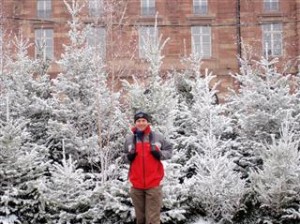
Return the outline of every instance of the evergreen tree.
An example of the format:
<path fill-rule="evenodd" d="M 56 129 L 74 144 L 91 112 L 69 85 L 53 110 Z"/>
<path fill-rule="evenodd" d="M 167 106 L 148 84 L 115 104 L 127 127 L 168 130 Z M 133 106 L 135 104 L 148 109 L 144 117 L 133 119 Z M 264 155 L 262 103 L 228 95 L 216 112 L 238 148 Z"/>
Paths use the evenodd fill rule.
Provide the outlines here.
<path fill-rule="evenodd" d="M 295 84 L 299 84 L 299 78 L 288 75 L 282 74 L 278 72 L 276 66 L 278 59 L 269 60 L 263 57 L 260 61 L 255 61 L 250 64 L 249 59 L 241 59 L 241 73 L 234 76 L 240 85 L 238 92 L 233 94 L 229 101 L 229 107 L 232 111 L 232 115 L 235 119 L 237 124 L 236 132 L 242 137 L 259 142 L 266 139 L 270 139 L 270 134 L 275 134 L 275 136 L 279 136 L 279 131 L 282 123 L 288 111 L 292 108 L 292 116 L 294 117 L 299 114 L 299 91 L 296 89 L 292 91 L 291 86 L 291 81 Z"/>
<path fill-rule="evenodd" d="M 56 162 L 50 166 L 50 174 L 39 181 L 39 190 L 42 195 L 40 199 L 43 202 L 45 210 L 44 215 L 47 223 L 88 223 L 87 220 L 82 218 L 81 214 L 89 210 L 91 205 L 90 204 L 91 189 L 92 183 L 91 179 L 85 177 L 83 170 L 77 168 L 76 160 L 75 162 L 71 156 L 67 159 L 65 153 L 61 164 Z"/>
<path fill-rule="evenodd" d="M 103 181 L 106 181 L 107 177 L 106 171 L 109 163 L 113 157 L 120 152 L 125 123 L 120 109 L 119 94 L 114 92 L 109 89 L 104 63 L 101 52 L 99 54 L 91 47 L 86 44 L 86 37 L 89 32 L 89 27 L 83 29 L 79 17 L 82 7 L 80 1 L 71 1 L 70 3 L 65 2 L 72 18 L 69 24 L 71 28 L 69 34 L 71 42 L 69 46 L 65 46 L 65 51 L 59 63 L 62 67 L 64 72 L 58 75 L 57 79 L 54 80 L 54 97 L 53 101 L 54 109 L 54 117 L 49 123 L 50 127 L 48 132 L 49 136 L 48 142 L 51 148 L 52 159 L 59 161 L 62 157 L 61 140 L 65 138 L 65 144 L 66 152 L 78 161 L 78 166 L 88 170 L 100 170 L 103 175 Z"/>
<path fill-rule="evenodd" d="M 48 103 L 48 99 L 51 97 L 50 92 L 50 81 L 49 77 L 45 72 L 45 67 L 47 67 L 47 63 L 40 59 L 33 59 L 29 58 L 27 50 L 30 45 L 29 41 L 20 36 L 13 39 L 13 45 L 17 51 L 15 57 L 7 56 L 7 62 L 4 68 L 4 73 L 0 78 L 3 84 L 2 94 L 8 97 L 10 102 L 9 106 L 11 111 L 10 116 L 13 118 L 23 117 L 29 120 L 27 129 L 31 134 L 33 141 L 42 145 L 45 143 L 47 125 L 47 121 L 51 114 L 51 107 Z M 6 113 L 2 113 L 3 116 Z M 3 103 L 5 106 L 5 101 Z"/>
<path fill-rule="evenodd" d="M 161 221 L 164 223 L 186 223 L 189 218 L 189 215 L 194 212 L 191 211 L 190 202 L 189 186 L 184 183 L 180 183 L 179 177 L 181 176 L 181 171 L 182 165 L 178 164 L 175 159 L 177 154 L 175 154 L 175 158 L 171 161 L 167 163 L 164 162 L 165 171 L 165 175 L 163 183 L 163 195 L 164 193 L 163 202 L 163 206 L 161 216 Z"/>
<path fill-rule="evenodd" d="M 190 190 L 189 192 L 191 208 L 189 209 L 194 209 L 197 213 L 192 215 L 203 214 L 221 223 L 225 223 L 232 220 L 236 212 L 241 207 L 241 200 L 245 192 L 245 180 L 241 179 L 239 174 L 234 171 L 235 164 L 234 164 L 232 159 L 228 153 L 218 153 L 220 141 L 213 137 L 206 139 L 205 149 L 203 148 L 205 154 L 199 154 L 192 157 L 190 164 L 192 161 L 195 168 L 195 174 L 190 178 L 185 181 Z"/>
<path fill-rule="evenodd" d="M 0 133 L 1 175 L 0 174 L 1 190 L 1 221 L 9 223 L 19 222 L 23 223 L 38 222 L 44 221 L 39 212 L 41 204 L 38 200 L 39 195 L 35 185 L 35 180 L 41 177 L 44 173 L 46 169 L 47 155 L 47 151 L 44 145 L 43 133 L 45 133 L 46 125 L 45 115 L 49 109 L 46 99 L 49 95 L 44 93 L 48 91 L 46 87 L 50 83 L 46 76 L 42 76 L 37 72 L 41 69 L 42 63 L 38 64 L 38 60 L 30 59 L 27 54 L 27 50 L 30 45 L 29 41 L 20 36 L 13 39 L 12 43 L 16 50 L 16 56 L 6 55 L 6 62 L 3 68 L 3 73 L 0 78 L 1 82 L 1 87 L 0 100 L 1 104 L 0 111 L 0 117 L 1 129 Z"/>
<path fill-rule="evenodd" d="M 184 146 L 180 149 L 184 154 L 185 158 L 182 170 L 184 175 L 183 180 L 185 184 L 189 186 L 190 192 L 189 192 L 191 208 L 196 211 L 195 215 L 203 213 L 216 220 L 228 221 L 232 218 L 236 210 L 239 206 L 239 200 L 243 197 L 245 183 L 234 170 L 235 165 L 232 157 L 228 151 L 233 140 L 223 137 L 232 132 L 231 121 L 225 114 L 226 111 L 224 105 L 215 104 L 215 99 L 217 83 L 212 88 L 210 85 L 214 77 L 210 74 L 206 73 L 205 77 L 196 76 L 191 91 L 194 100 L 186 117 L 186 122 L 185 136 L 180 137 L 181 145 Z"/>
<path fill-rule="evenodd" d="M 71 45 L 65 46 L 65 52 L 59 62 L 63 69 L 62 73 L 54 80 L 52 105 L 54 117 L 49 121 L 48 140 L 52 161 L 56 164 L 50 178 L 46 180 L 42 191 L 49 200 L 47 202 L 52 211 L 47 219 L 63 223 L 116 223 L 120 218 L 132 220 L 131 212 L 133 210 L 128 199 L 128 188 L 123 188 L 126 186 L 122 174 L 124 170 L 120 165 L 120 157 L 123 147 L 123 138 L 126 132 L 126 124 L 119 100 L 120 94 L 111 90 L 108 84 L 108 75 L 105 69 L 103 54 L 87 44 L 87 35 L 91 32 L 90 27 L 84 27 L 79 18 L 82 8 L 82 1 L 73 0 L 64 2 L 71 16 L 69 37 Z M 69 170 L 72 170 L 72 179 L 69 186 L 62 183 L 63 177 L 68 175 Z M 71 187 L 70 199 L 66 197 L 66 203 L 59 203 L 64 191 L 68 191 Z M 63 154 L 63 147 L 65 152 L 72 160 L 66 163 Z M 83 196 L 82 202 L 74 197 L 84 190 Z M 46 196 L 56 191 L 60 194 L 53 194 L 53 198 Z M 64 139 L 64 148 L 61 144 Z M 51 185 L 54 180 L 57 184 Z M 71 185 L 77 183 L 77 187 Z M 116 205 L 120 206 L 116 211 Z"/>
<path fill-rule="evenodd" d="M 92 207 L 85 215 L 92 218 L 92 223 L 110 224 L 119 223 L 133 223 L 134 209 L 131 200 L 129 196 L 129 187 L 130 185 L 127 179 L 128 177 L 128 169 L 124 169 L 124 167 L 119 167 L 118 163 L 110 166 L 109 170 L 110 170 L 111 179 L 103 184 L 98 185 L 94 188 L 91 199 Z"/>
<path fill-rule="evenodd" d="M 47 155 L 47 150 L 43 147 L 33 143 L 29 132 L 27 131 L 28 121 L 22 117 L 14 118 L 10 115 L 11 111 L 9 107 L 9 99 L 7 96 L 6 119 L 0 118 L 0 194 L 1 198 L 0 203 L 0 221 L 6 223 L 39 223 L 43 221 L 40 211 L 41 205 L 37 199 L 39 195 L 36 188 L 35 181 L 41 177 L 44 173 L 46 168 L 45 158 Z M 1 96 L 0 96 L 3 101 L 2 94 Z"/>
<path fill-rule="evenodd" d="M 263 165 L 262 169 L 252 170 L 250 174 L 250 178 L 252 190 L 257 194 L 258 201 L 260 205 L 261 216 L 265 216 L 265 220 L 276 220 L 276 223 L 295 223 L 300 220 L 300 215 L 299 211 L 300 205 L 300 197 L 299 199 L 300 191 L 299 185 L 300 177 L 300 163 L 299 142 L 297 134 L 297 130 L 295 130 L 295 119 L 291 118 L 291 116 L 287 116 L 285 121 L 283 121 L 280 131 L 280 138 L 276 140 L 274 134 L 272 137 L 272 143 L 265 143 L 265 147 L 261 151 L 261 156 L 263 160 Z"/>
<path fill-rule="evenodd" d="M 174 111 L 177 105 L 177 99 L 174 87 L 174 80 L 170 78 L 165 80 L 162 79 L 160 72 L 163 58 L 162 51 L 168 41 L 168 37 L 164 42 L 162 39 L 162 35 L 158 36 L 157 20 L 154 29 L 154 35 L 147 35 L 144 40 L 145 45 L 144 46 L 145 58 L 149 65 L 149 78 L 139 80 L 133 76 L 133 84 L 129 83 L 127 80 L 123 80 L 123 84 L 127 97 L 127 104 L 129 108 L 127 112 L 131 118 L 135 112 L 142 111 L 149 113 L 152 118 L 151 122 L 154 128 L 168 136 L 170 136 L 174 130 L 173 121 L 175 116 Z"/>
<path fill-rule="evenodd" d="M 202 153 L 201 149 L 204 139 L 208 136 L 216 136 L 217 139 L 224 140 L 224 144 L 219 145 L 226 151 L 226 135 L 232 134 L 232 125 L 230 117 L 226 116 L 226 106 L 222 104 L 218 104 L 217 97 L 218 90 L 217 89 L 219 83 L 217 82 L 214 84 L 216 77 L 206 70 L 204 75 L 200 74 L 201 61 L 201 57 L 192 54 L 190 57 L 183 59 L 183 63 L 189 68 L 182 75 L 177 78 L 181 81 L 177 85 L 177 91 L 181 92 L 184 86 L 183 94 L 179 102 L 180 108 L 177 113 L 176 125 L 177 131 L 176 139 L 178 150 L 183 153 L 181 161 L 185 163 L 197 153 Z M 190 177 L 193 172 L 194 167 L 187 167 L 185 164 L 186 171 L 186 175 Z"/>
<path fill-rule="evenodd" d="M 227 115 L 226 105 L 217 103 L 217 91 L 218 83 L 213 84 L 216 77 L 206 70 L 204 75 L 200 74 L 201 58 L 196 55 L 192 55 L 182 61 L 190 68 L 180 77 L 184 84 L 177 85 L 179 91 L 184 89 L 180 103 L 181 109 L 178 113 L 176 123 L 178 130 L 176 139 L 178 143 L 178 161 L 183 165 L 181 169 L 181 178 L 182 186 L 190 190 L 187 192 L 189 204 L 188 214 L 192 217 L 196 217 L 202 214 L 214 219 L 221 223 L 231 220 L 240 204 L 239 201 L 242 197 L 244 192 L 245 181 L 240 179 L 240 175 L 234 171 L 235 165 L 230 151 L 230 148 L 234 141 L 226 136 L 231 136 L 233 132 L 231 119 Z"/>
<path fill-rule="evenodd" d="M 237 134 L 237 138 L 232 148 L 235 149 L 236 155 L 237 170 L 243 173 L 243 177 L 248 177 L 250 169 L 262 165 L 263 161 L 260 156 L 260 152 L 264 147 L 262 143 L 265 141 L 271 142 L 270 136 L 274 134 L 276 139 L 280 136 L 279 132 L 282 122 L 291 109 L 291 117 L 299 119 L 299 89 L 292 90 L 290 85 L 299 85 L 299 77 L 278 73 L 276 66 L 278 59 L 269 60 L 263 57 L 260 61 L 251 61 L 247 59 L 241 59 L 241 73 L 234 76 L 241 86 L 238 91 L 233 93 L 228 102 L 228 108 L 235 124 L 234 132 Z"/>

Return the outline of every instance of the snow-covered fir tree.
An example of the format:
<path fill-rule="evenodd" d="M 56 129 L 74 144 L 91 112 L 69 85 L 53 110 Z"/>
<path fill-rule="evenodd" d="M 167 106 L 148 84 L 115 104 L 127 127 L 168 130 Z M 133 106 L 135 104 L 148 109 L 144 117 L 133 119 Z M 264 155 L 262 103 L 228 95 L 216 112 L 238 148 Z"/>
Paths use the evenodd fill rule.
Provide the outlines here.
<path fill-rule="evenodd" d="M 204 78 L 199 75 L 195 76 L 191 84 L 191 88 L 192 102 L 191 106 L 187 106 L 185 110 L 182 110 L 180 114 L 181 118 L 181 125 L 183 125 L 184 135 L 178 139 L 182 143 L 182 148 L 187 149 L 194 149 L 198 150 L 202 141 L 201 137 L 209 133 L 221 137 L 221 136 L 232 132 L 231 126 L 231 122 L 230 118 L 225 115 L 225 109 L 224 105 L 220 104 L 216 104 L 217 84 L 212 87 L 210 86 L 213 81 L 216 77 L 206 71 Z M 192 156 L 192 152 L 189 152 L 190 156 Z"/>
<path fill-rule="evenodd" d="M 181 176 L 181 181 L 184 186 L 189 189 L 188 195 L 189 199 L 189 211 L 190 216 L 206 215 L 218 221 L 223 222 L 231 220 L 236 210 L 240 206 L 239 202 L 244 193 L 244 189 L 245 181 L 241 180 L 239 174 L 234 171 L 235 166 L 231 155 L 228 151 L 233 141 L 226 136 L 233 134 L 232 125 L 230 117 L 226 116 L 226 107 L 222 104 L 218 104 L 217 93 L 218 83 L 214 82 L 216 77 L 206 70 L 204 75 L 200 73 L 201 57 L 197 55 L 192 55 L 182 61 L 190 68 L 180 77 L 181 82 L 177 84 L 177 89 L 184 92 L 180 101 L 181 109 L 178 113 L 176 123 L 178 130 L 176 139 L 178 143 L 177 148 L 179 152 L 176 156 L 179 162 L 183 164 Z"/>
<path fill-rule="evenodd" d="M 299 142 L 299 138 L 295 129 L 297 120 L 287 113 L 286 119 L 282 122 L 279 139 L 275 139 L 275 135 L 272 135 L 272 143 L 265 143 L 264 147 L 261 151 L 261 156 L 263 160 L 263 165 L 262 169 L 252 170 L 250 174 L 251 188 L 258 195 L 256 196 L 260 206 L 260 214 L 264 220 L 275 221 L 272 223 L 296 223 L 300 221 L 300 207 L 299 200 L 300 190 L 299 186 L 300 176 L 300 163 Z"/>
<path fill-rule="evenodd" d="M 51 108 L 48 104 L 48 100 L 50 97 L 50 81 L 49 76 L 44 72 L 48 62 L 46 62 L 40 59 L 31 59 L 28 55 L 27 50 L 30 46 L 29 40 L 25 39 L 24 39 L 22 35 L 15 37 L 12 42 L 13 45 L 16 49 L 16 55 L 14 56 L 6 55 L 6 63 L 3 70 L 3 74 L 0 78 L 2 82 L 2 94 L 7 96 L 9 99 L 11 113 L 10 116 L 14 118 L 23 117 L 29 120 L 28 125 L 28 130 L 31 134 L 33 141 L 42 145 L 45 143 L 45 138 L 47 125 L 47 121 L 51 113 Z M 2 113 L 3 116 L 6 113 Z"/>
<path fill-rule="evenodd" d="M 298 88 L 292 89 L 291 85 L 299 86 L 299 77 L 283 74 L 277 71 L 277 66 L 278 59 L 271 59 L 263 58 L 259 61 L 250 60 L 249 58 L 241 59 L 241 74 L 236 74 L 235 77 L 240 86 L 237 92 L 233 92 L 232 96 L 228 99 L 228 107 L 235 124 L 234 132 L 237 134 L 236 144 L 232 147 L 236 149 L 238 169 L 242 172 L 244 177 L 247 177 L 251 167 L 261 166 L 263 162 L 259 155 L 260 149 L 264 148 L 262 141 L 271 141 L 270 135 L 272 134 L 278 137 L 281 124 L 287 114 L 292 108 L 292 117 L 297 117 L 300 111 L 299 102 L 299 92 Z"/>
<path fill-rule="evenodd" d="M 42 64 L 38 60 L 29 58 L 27 50 L 30 45 L 29 41 L 21 35 L 13 38 L 10 43 L 16 50 L 15 55 L 5 55 L 5 64 L 1 70 L 2 73 L 0 78 L 1 82 L 0 104 L 1 135 L 0 133 L 1 175 L 1 221 L 11 223 L 16 222 L 27 223 L 29 219 L 36 223 L 43 219 L 40 215 L 40 204 L 38 200 L 39 195 L 35 186 L 35 180 L 39 178 L 44 174 L 46 167 L 47 151 L 44 145 L 43 135 L 46 128 L 45 122 L 49 108 L 47 105 L 48 90 L 47 86 L 50 82 L 46 75 L 40 73 Z"/>
<path fill-rule="evenodd" d="M 239 135 L 251 140 L 260 141 L 269 138 L 270 134 L 279 135 L 281 124 L 287 113 L 292 107 L 293 111 L 293 116 L 297 116 L 299 113 L 299 91 L 296 89 L 292 90 L 291 87 L 292 82 L 295 82 L 293 84 L 299 85 L 299 77 L 283 74 L 277 71 L 278 58 L 271 59 L 263 58 L 259 61 L 251 61 L 248 59 L 240 59 L 241 65 L 241 74 L 237 74 L 233 77 L 238 81 L 240 86 L 238 92 L 233 94 L 229 101 L 229 105 L 232 111 L 232 115 L 235 119 L 237 124 L 237 131 Z"/>
<path fill-rule="evenodd" d="M 163 40 L 163 36 L 159 34 L 159 30 L 157 26 L 157 19 L 153 30 L 146 30 L 146 35 L 141 36 L 144 43 L 143 48 L 145 59 L 149 64 L 149 73 L 148 77 L 136 78 L 138 77 L 133 77 L 133 83 L 129 83 L 127 80 L 123 80 L 123 84 L 126 94 L 126 100 L 129 107 L 128 116 L 132 117 L 135 112 L 144 111 L 150 114 L 152 118 L 151 122 L 154 128 L 167 136 L 170 136 L 174 130 L 173 123 L 174 115 L 174 111 L 177 105 L 177 100 L 176 93 L 174 90 L 174 80 L 170 78 L 162 79 L 160 71 L 164 56 L 162 55 L 162 51 L 169 39 Z"/>
<path fill-rule="evenodd" d="M 186 223 L 191 213 L 190 208 L 190 201 L 189 186 L 184 183 L 180 183 L 181 169 L 182 165 L 176 162 L 176 159 L 172 159 L 174 160 L 168 162 L 164 162 L 165 172 L 165 176 L 162 184 L 163 186 L 163 195 L 164 193 L 163 202 L 163 206 L 161 214 L 161 221 L 164 223 Z"/>
<path fill-rule="evenodd" d="M 60 216 L 65 223 L 69 219 L 79 223 L 115 223 L 122 218 L 132 220 L 132 207 L 128 197 L 128 184 L 123 176 L 124 171 L 120 165 L 120 154 L 123 148 L 123 139 L 127 129 L 126 124 L 119 100 L 119 92 L 113 92 L 108 84 L 108 73 L 106 72 L 104 56 L 104 46 L 96 48 L 88 43 L 87 37 L 93 30 L 90 26 L 85 27 L 81 22 L 79 16 L 82 9 L 82 1 L 73 0 L 64 2 L 73 19 L 69 22 L 70 28 L 69 35 L 71 44 L 65 47 L 65 52 L 59 62 L 64 71 L 53 81 L 53 119 L 49 120 L 48 141 L 51 152 L 51 158 L 58 166 L 57 162 L 63 164 L 62 140 L 64 140 L 64 147 L 66 155 L 74 161 L 66 167 L 73 167 L 73 182 L 78 174 L 80 180 L 90 179 L 92 183 L 89 187 L 90 196 L 85 196 L 84 209 L 70 212 L 66 207 L 63 214 L 59 212 L 61 204 L 49 202 L 50 210 L 55 211 L 54 217 Z M 75 200 L 73 205 L 70 198 L 70 206 L 71 210 L 75 207 L 80 206 L 80 201 Z M 60 201 L 60 194 L 54 196 L 53 201 Z M 60 191 L 67 190 L 68 186 L 62 184 Z M 47 183 L 44 191 L 49 193 L 55 189 L 47 189 Z M 75 193 L 82 190 L 74 188 Z M 76 162 L 76 169 L 72 164 Z M 50 178 L 48 184 L 53 180 Z M 60 168 L 64 169 L 69 170 L 69 168 Z"/>
<path fill-rule="evenodd" d="M 185 73 L 178 75 L 179 83 L 177 80 L 177 90 L 181 96 L 181 100 L 179 101 L 180 109 L 177 114 L 177 118 L 175 122 L 177 133 L 176 139 L 178 150 L 183 152 L 185 156 L 184 162 L 191 158 L 197 152 L 201 152 L 200 148 L 204 138 L 208 134 L 217 136 L 219 138 L 223 137 L 224 135 L 232 132 L 231 125 L 231 119 L 226 114 L 226 106 L 218 103 L 217 94 L 218 83 L 215 83 L 216 76 L 206 70 L 204 75 L 200 73 L 201 61 L 201 57 L 193 54 L 189 57 L 183 59 L 183 62 L 188 68 Z"/>
<path fill-rule="evenodd" d="M 251 170 L 264 169 L 265 158 L 264 154 L 267 149 L 266 144 L 275 144 L 274 140 L 280 138 L 281 128 L 286 119 L 287 114 L 290 114 L 290 119 L 296 121 L 294 125 L 294 134 L 298 135 L 299 125 L 299 77 L 280 73 L 277 69 L 277 65 L 278 59 L 273 59 L 263 58 L 259 61 L 252 60 L 247 57 L 240 59 L 241 65 L 240 73 L 234 76 L 239 84 L 239 88 L 229 99 L 228 103 L 229 115 L 233 118 L 235 125 L 234 131 L 236 135 L 235 143 L 231 145 L 236 157 L 235 161 L 237 164 L 236 170 L 242 172 L 243 178 L 247 178 Z M 244 214 L 240 217 L 239 222 L 244 223 L 255 222 L 260 215 L 262 210 L 258 207 L 260 202 L 257 201 L 256 194 L 249 192 L 244 199 Z M 271 222 L 278 221 L 276 217 L 268 221 Z M 243 218 L 245 222 L 242 222 Z"/>
<path fill-rule="evenodd" d="M 27 130 L 28 122 L 30 122 L 23 117 L 13 118 L 11 107 L 10 109 L 9 97 L 3 98 L 4 94 L 0 96 L 1 102 L 6 101 L 6 112 L 2 111 L 6 115 L 0 117 L 0 223 L 28 223 L 28 219 L 38 224 L 43 218 L 40 212 L 41 211 L 40 207 L 41 205 L 37 199 L 39 196 L 35 183 L 36 179 L 40 178 L 44 174 L 46 167 L 46 161 L 47 151 L 45 147 L 32 143 L 32 139 L 30 134 Z"/>
<path fill-rule="evenodd" d="M 44 209 L 43 215 L 46 223 L 88 223 L 86 219 L 82 217 L 82 214 L 90 209 L 90 198 L 91 196 L 93 183 L 91 178 L 86 178 L 86 177 L 82 169 L 77 169 L 77 162 L 73 160 L 71 156 L 67 159 L 67 155 L 63 152 L 63 158 L 61 163 L 55 162 L 49 167 L 50 173 L 39 181 L 39 190 L 41 194 L 40 201 L 42 202 Z"/>
<path fill-rule="evenodd" d="M 218 152 L 221 142 L 214 137 L 211 136 L 206 139 L 206 142 L 203 147 L 204 154 L 197 154 L 188 161 L 193 164 L 195 173 L 192 177 L 185 180 L 187 187 L 188 185 L 190 190 L 189 192 L 191 209 L 197 212 L 193 215 L 203 214 L 221 223 L 225 223 L 232 220 L 236 212 L 241 205 L 241 200 L 245 192 L 245 180 L 240 179 L 240 174 L 234 171 L 235 165 L 229 153 L 222 153 Z"/>
<path fill-rule="evenodd" d="M 7 57 L 8 61 L 6 66 L 4 68 L 3 73 L 1 77 L 2 88 L 2 93 L 8 95 L 10 99 L 10 104 L 11 112 L 10 116 L 17 117 L 25 115 L 27 109 L 30 102 L 29 96 L 31 82 L 28 80 L 31 80 L 35 69 L 37 65 L 35 61 L 30 59 L 27 54 L 27 50 L 30 45 L 29 41 L 20 36 L 14 38 L 13 43 L 17 50 L 16 59 L 12 57 Z M 5 112 L 1 114 L 5 116 Z"/>
<path fill-rule="evenodd" d="M 186 118 L 186 126 L 185 135 L 181 139 L 183 148 L 180 150 L 185 151 L 186 159 L 184 163 L 183 171 L 185 174 L 184 182 L 189 185 L 192 207 L 199 212 L 203 211 L 207 216 L 221 222 L 231 220 L 237 209 L 244 192 L 245 181 L 240 179 L 240 175 L 234 171 L 235 165 L 231 156 L 228 151 L 232 140 L 225 137 L 232 132 L 232 128 L 231 119 L 226 116 L 226 109 L 224 105 L 220 104 L 216 104 L 217 87 L 218 83 L 212 84 L 214 76 L 206 71 L 204 78 L 198 74 L 194 77 L 194 81 L 191 92 L 193 97 L 193 103 L 188 111 Z"/>
<path fill-rule="evenodd" d="M 134 209 L 131 200 L 129 196 L 129 187 L 130 185 L 128 180 L 128 168 L 120 167 L 118 168 L 119 164 L 112 164 L 109 169 L 110 176 L 110 180 L 105 182 L 106 183 L 96 185 L 92 193 L 91 202 L 93 206 L 90 210 L 86 212 L 85 216 L 92 217 L 93 223 L 109 224 L 120 223 L 133 223 L 134 213 Z"/>
<path fill-rule="evenodd" d="M 62 139 L 65 139 L 65 146 L 67 154 L 71 154 L 74 160 L 78 160 L 78 165 L 89 170 L 107 170 L 108 166 L 108 160 L 115 156 L 114 154 L 120 151 L 122 142 L 121 139 L 125 130 L 124 126 L 123 115 L 120 110 L 119 95 L 110 90 L 107 81 L 107 74 L 105 70 L 103 55 L 92 47 L 88 45 L 86 37 L 90 31 L 89 27 L 82 27 L 83 25 L 78 18 L 82 8 L 81 1 L 72 1 L 70 2 L 65 2 L 71 16 L 69 36 L 71 41 L 70 45 L 65 46 L 65 52 L 59 62 L 64 71 L 54 81 L 54 112 L 55 118 L 50 121 L 49 136 L 49 144 L 51 147 L 52 159 L 57 160 L 62 157 L 61 145 Z M 103 182 L 107 177 L 104 171 L 103 172 Z"/>

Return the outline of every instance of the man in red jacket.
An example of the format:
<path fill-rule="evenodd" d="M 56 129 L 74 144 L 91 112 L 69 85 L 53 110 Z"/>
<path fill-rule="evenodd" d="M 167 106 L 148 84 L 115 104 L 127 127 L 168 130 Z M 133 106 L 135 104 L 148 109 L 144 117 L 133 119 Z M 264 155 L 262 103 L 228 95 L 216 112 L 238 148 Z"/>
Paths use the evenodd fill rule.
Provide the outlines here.
<path fill-rule="evenodd" d="M 160 212 L 162 205 L 162 187 L 160 183 L 164 176 L 164 169 L 161 160 L 167 159 L 171 158 L 172 152 L 172 145 L 159 133 L 151 131 L 150 124 L 150 118 L 148 114 L 143 112 L 137 112 L 134 117 L 134 122 L 135 126 L 132 130 L 133 134 L 127 137 L 124 146 L 125 157 L 126 161 L 130 163 L 129 179 L 132 184 L 130 195 L 132 199 L 136 214 L 137 224 L 160 224 Z"/>

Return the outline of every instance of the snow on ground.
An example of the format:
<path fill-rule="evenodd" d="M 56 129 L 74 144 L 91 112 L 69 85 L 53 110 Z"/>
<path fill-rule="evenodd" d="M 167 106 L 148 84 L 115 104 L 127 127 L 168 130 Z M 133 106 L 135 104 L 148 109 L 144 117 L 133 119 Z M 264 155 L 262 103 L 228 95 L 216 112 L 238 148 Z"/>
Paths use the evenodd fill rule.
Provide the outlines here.
<path fill-rule="evenodd" d="M 190 224 L 217 224 L 211 220 L 204 218 L 200 217 L 202 218 L 200 218 L 195 222 Z"/>

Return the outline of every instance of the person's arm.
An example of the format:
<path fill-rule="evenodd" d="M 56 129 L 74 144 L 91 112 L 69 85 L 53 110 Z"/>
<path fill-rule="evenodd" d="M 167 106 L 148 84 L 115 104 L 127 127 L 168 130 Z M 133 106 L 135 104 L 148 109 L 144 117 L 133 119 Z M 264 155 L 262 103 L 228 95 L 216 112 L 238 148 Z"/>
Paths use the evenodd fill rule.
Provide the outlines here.
<path fill-rule="evenodd" d="M 161 136 L 162 137 L 161 144 L 161 160 L 166 160 L 171 158 L 172 156 L 173 147 L 172 145 L 165 137 Z"/>
<path fill-rule="evenodd" d="M 132 136 L 127 136 L 124 143 L 123 152 L 122 158 L 124 162 L 128 164 L 132 162 L 134 159 L 136 155 L 133 145 L 133 141 Z"/>

